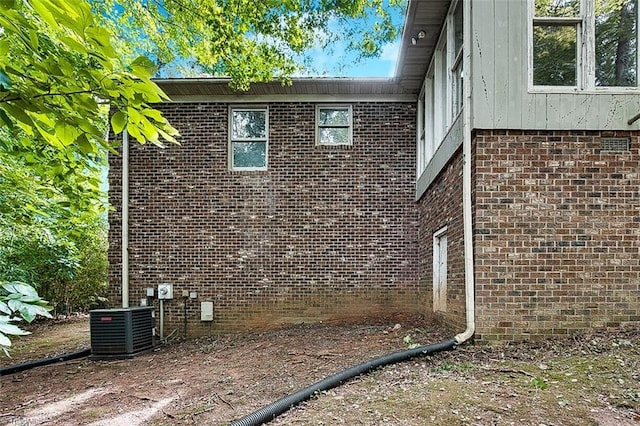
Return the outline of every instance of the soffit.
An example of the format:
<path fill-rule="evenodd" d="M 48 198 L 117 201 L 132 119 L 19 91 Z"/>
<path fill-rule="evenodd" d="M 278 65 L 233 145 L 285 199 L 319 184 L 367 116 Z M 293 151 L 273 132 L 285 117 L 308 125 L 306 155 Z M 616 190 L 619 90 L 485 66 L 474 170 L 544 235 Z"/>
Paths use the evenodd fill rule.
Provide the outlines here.
<path fill-rule="evenodd" d="M 420 91 L 423 82 L 430 62 L 436 47 L 451 1 L 447 0 L 409 0 L 402 38 L 402 42 L 396 72 L 398 83 L 405 89 L 416 93 Z M 424 31 L 426 36 L 422 39 L 418 39 L 417 35 L 420 31 Z M 412 38 L 416 37 L 416 45 L 412 44 Z"/>
<path fill-rule="evenodd" d="M 284 85 L 277 81 L 266 83 L 253 83 L 247 92 L 236 91 L 229 87 L 229 79 L 217 78 L 203 78 L 199 79 L 158 79 L 154 80 L 173 101 L 204 100 L 228 100 L 247 101 L 253 97 L 257 100 L 262 99 L 303 100 L 307 98 L 316 100 L 322 98 L 339 100 L 340 98 L 394 100 L 413 100 L 416 94 L 398 84 L 397 79 L 381 78 L 364 79 L 358 78 L 294 78 L 289 85 Z"/>

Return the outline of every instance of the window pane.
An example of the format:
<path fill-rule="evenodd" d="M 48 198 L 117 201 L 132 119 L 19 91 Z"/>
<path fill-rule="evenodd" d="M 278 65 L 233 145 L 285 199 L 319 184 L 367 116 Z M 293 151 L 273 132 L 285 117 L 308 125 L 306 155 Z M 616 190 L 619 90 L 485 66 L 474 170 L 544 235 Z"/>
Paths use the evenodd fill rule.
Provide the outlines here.
<path fill-rule="evenodd" d="M 454 42 L 455 51 L 456 56 L 462 47 L 463 41 L 463 14 L 462 1 L 459 1 L 456 7 L 454 14 L 454 37 L 455 43 Z"/>
<path fill-rule="evenodd" d="M 233 142 L 233 168 L 262 168 L 266 167 L 266 142 Z"/>
<path fill-rule="evenodd" d="M 454 101 L 453 108 L 453 117 L 455 117 L 460 111 L 462 109 L 464 96 L 463 89 L 463 66 L 462 61 L 454 71 L 453 69 L 454 74 L 453 83 L 454 83 L 453 92 L 454 96 L 453 101 Z"/>
<path fill-rule="evenodd" d="M 574 17 L 579 15 L 580 11 L 580 0 L 535 0 L 535 15 L 538 17 Z"/>
<path fill-rule="evenodd" d="M 440 89 L 440 97 L 439 101 L 440 103 L 438 107 L 442 109 L 441 120 L 439 124 L 439 134 L 442 138 L 446 133 L 448 121 L 447 120 L 447 112 L 449 109 L 447 104 L 448 96 L 447 92 L 448 88 L 448 81 L 447 51 L 447 46 L 445 42 L 442 49 L 439 53 L 440 69 L 439 74 L 437 74 L 438 82 Z"/>
<path fill-rule="evenodd" d="M 576 77 L 577 73 L 577 30 L 575 25 L 534 25 L 533 47 L 534 85 L 571 86 L 575 86 L 577 83 Z"/>
<path fill-rule="evenodd" d="M 320 114 L 319 125 L 324 126 L 328 125 L 329 126 L 349 126 L 349 108 L 321 108 L 319 114 Z"/>
<path fill-rule="evenodd" d="M 596 34 L 596 86 L 637 86 L 637 0 L 624 1 L 596 0 L 595 30 Z"/>
<path fill-rule="evenodd" d="M 266 111 L 248 111 L 234 110 L 232 114 L 232 139 L 262 139 L 266 138 Z"/>
<path fill-rule="evenodd" d="M 334 145 L 349 145 L 349 128 L 319 128 L 320 142 L 321 144 Z"/>

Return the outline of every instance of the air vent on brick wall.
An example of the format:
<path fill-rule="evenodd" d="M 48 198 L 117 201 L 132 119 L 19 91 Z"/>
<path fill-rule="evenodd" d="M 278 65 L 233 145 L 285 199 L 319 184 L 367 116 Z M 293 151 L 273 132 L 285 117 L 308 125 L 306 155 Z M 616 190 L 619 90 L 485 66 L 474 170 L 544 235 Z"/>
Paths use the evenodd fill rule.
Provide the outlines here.
<path fill-rule="evenodd" d="M 608 152 L 625 152 L 630 150 L 630 138 L 601 138 L 601 151 Z"/>

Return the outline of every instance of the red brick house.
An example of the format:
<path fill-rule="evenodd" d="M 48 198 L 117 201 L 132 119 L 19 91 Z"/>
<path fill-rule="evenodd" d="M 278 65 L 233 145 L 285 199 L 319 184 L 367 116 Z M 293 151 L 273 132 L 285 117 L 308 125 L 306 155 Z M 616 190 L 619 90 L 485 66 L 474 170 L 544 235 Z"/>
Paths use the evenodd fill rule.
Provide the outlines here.
<path fill-rule="evenodd" d="M 596 9 L 594 1 L 491 0 L 476 2 L 436 0 L 409 2 L 396 78 L 388 79 L 295 79 L 291 87 L 276 83 L 255 85 L 247 93 L 233 93 L 224 80 L 158 80 L 173 101 L 159 106 L 181 134 L 181 145 L 162 148 L 129 144 L 127 153 L 110 159 L 110 199 L 115 208 L 110 217 L 110 296 L 114 305 L 136 305 L 161 283 L 173 284 L 173 298 L 163 302 L 166 326 L 192 335 L 273 326 L 284 323 L 336 320 L 418 313 L 437 317 L 454 331 L 483 340 L 522 340 L 640 322 L 640 133 L 634 117 L 640 110 L 637 51 L 637 9 L 634 2 L 625 2 L 613 12 Z M 627 39 L 601 25 L 625 15 Z M 202 302 L 213 302 L 213 321 L 201 321 Z M 604 40 L 617 40 L 615 57 Z"/>

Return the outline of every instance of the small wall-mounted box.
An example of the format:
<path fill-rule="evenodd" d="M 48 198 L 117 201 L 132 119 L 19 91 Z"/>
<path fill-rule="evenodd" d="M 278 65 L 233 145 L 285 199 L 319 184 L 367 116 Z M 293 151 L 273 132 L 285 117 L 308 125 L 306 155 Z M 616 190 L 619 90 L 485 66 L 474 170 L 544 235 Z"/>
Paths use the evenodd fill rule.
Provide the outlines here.
<path fill-rule="evenodd" d="M 201 302 L 201 321 L 213 321 L 213 302 L 209 301 L 205 301 Z"/>
<path fill-rule="evenodd" d="M 158 287 L 158 299 L 173 299 L 173 286 L 172 284 L 168 284 L 164 283 L 166 284 L 159 284 Z"/>

